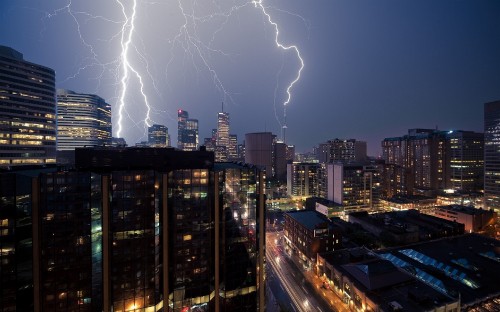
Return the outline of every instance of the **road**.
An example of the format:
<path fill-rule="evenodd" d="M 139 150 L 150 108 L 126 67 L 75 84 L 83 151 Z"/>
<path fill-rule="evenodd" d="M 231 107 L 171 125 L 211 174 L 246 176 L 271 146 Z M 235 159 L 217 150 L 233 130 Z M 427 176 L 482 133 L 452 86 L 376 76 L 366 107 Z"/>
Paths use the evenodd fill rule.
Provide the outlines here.
<path fill-rule="evenodd" d="M 337 311 L 331 304 L 320 297 L 293 262 L 285 252 L 278 240 L 278 232 L 273 232 L 269 231 L 266 235 L 266 258 L 268 269 L 269 284 L 278 301 L 281 305 L 285 304 L 285 309 L 290 311 L 303 312 L 317 311 L 320 312 Z"/>

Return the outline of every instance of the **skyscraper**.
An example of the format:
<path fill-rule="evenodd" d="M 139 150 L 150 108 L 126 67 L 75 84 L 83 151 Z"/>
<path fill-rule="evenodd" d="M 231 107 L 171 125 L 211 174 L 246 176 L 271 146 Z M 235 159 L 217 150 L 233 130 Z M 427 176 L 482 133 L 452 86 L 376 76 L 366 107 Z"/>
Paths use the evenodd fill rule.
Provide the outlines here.
<path fill-rule="evenodd" d="M 93 94 L 87 94 L 77 93 L 71 90 L 57 89 L 57 151 L 64 151 L 73 150 L 78 147 L 90 146 L 111 145 L 112 134 L 111 117 L 111 105 L 105 102 L 105 100 L 98 96 Z"/>
<path fill-rule="evenodd" d="M 11 48 L 0 45 L 0 147 L 2 151 L 0 157 L 0 166 L 14 166 L 26 164 L 48 164 L 56 162 L 56 112 L 55 89 L 55 75 L 54 70 L 40 65 L 25 61 L 21 53 Z"/>
<path fill-rule="evenodd" d="M 154 147 L 166 147 L 170 146 L 170 142 L 169 138 L 168 129 L 166 126 L 162 125 L 155 124 L 148 128 L 148 142 L 149 146 Z"/>
<path fill-rule="evenodd" d="M 178 149 L 182 150 L 184 149 L 184 145 L 186 134 L 187 124 L 187 120 L 189 116 L 188 112 L 180 109 L 178 111 L 178 132 L 177 145 Z"/>
<path fill-rule="evenodd" d="M 500 101 L 486 103 L 484 106 L 484 157 L 484 186 L 485 204 L 486 208 L 491 209 L 500 210 Z"/>
<path fill-rule="evenodd" d="M 191 151 L 197 150 L 199 145 L 198 126 L 198 119 L 189 119 L 189 115 L 187 111 L 182 110 L 178 109 L 178 137 L 177 146 L 180 150 Z"/>
<path fill-rule="evenodd" d="M 216 161 L 228 161 L 229 146 L 230 142 L 229 135 L 229 130 L 230 126 L 229 121 L 229 113 L 225 112 L 219 112 L 218 115 L 217 129 L 216 154 Z"/>

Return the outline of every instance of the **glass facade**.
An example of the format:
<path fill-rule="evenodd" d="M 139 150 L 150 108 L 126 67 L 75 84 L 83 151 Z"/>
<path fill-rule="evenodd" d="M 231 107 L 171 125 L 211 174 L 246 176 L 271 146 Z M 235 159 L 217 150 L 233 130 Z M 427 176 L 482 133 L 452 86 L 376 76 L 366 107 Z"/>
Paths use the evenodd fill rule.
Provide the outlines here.
<path fill-rule="evenodd" d="M 177 147 L 182 150 L 189 151 L 193 151 L 197 150 L 199 145 L 198 126 L 198 119 L 189 119 L 189 115 L 187 111 L 182 110 L 178 110 L 178 138 Z"/>
<path fill-rule="evenodd" d="M 214 245 L 214 227 L 213 182 L 208 169 L 183 169 L 169 172 L 168 177 L 168 201 L 167 205 L 169 224 L 164 226 L 163 230 L 168 232 L 169 239 L 167 243 L 169 247 L 168 261 L 169 279 L 169 305 L 172 311 L 189 311 L 194 307 L 198 307 L 198 311 L 208 311 L 211 301 L 214 297 L 214 256 L 215 252 Z"/>
<path fill-rule="evenodd" d="M 33 262 L 32 257 L 33 253 L 32 246 L 33 245 L 31 203 L 31 178 L 30 174 L 0 173 L 0 311 L 28 311 L 33 310 Z"/>
<path fill-rule="evenodd" d="M 101 266 L 102 260 L 100 249 L 100 229 L 101 196 L 100 177 L 84 172 L 57 172 L 41 175 L 40 180 L 40 200 L 39 209 L 40 223 L 39 238 L 35 237 L 35 248 L 39 248 L 40 259 L 35 259 L 40 264 L 40 290 L 39 297 L 41 311 L 93 311 L 102 309 L 102 283 Z"/>
<path fill-rule="evenodd" d="M 222 252 L 220 264 L 221 279 L 220 294 L 222 302 L 221 311 L 257 311 L 258 303 L 257 281 L 258 273 L 258 260 L 263 251 L 259 249 L 258 230 L 259 213 L 258 204 L 258 172 L 254 169 L 243 167 L 239 168 L 226 168 L 220 176 L 220 181 L 222 193 L 222 200 L 221 231 L 222 241 L 225 242 Z"/>
<path fill-rule="evenodd" d="M 258 168 L 226 163 L 214 164 L 214 154 L 205 151 L 185 152 L 165 148 L 147 149 L 90 148 L 76 150 L 76 168 L 66 171 L 56 168 L 40 170 L 26 177 L 20 173 L 0 173 L 0 296 L 0 311 L 29 311 L 38 306 L 41 311 L 173 311 L 177 312 L 224 311 L 264 311 L 264 227 L 259 225 L 264 219 L 263 177 Z"/>
<path fill-rule="evenodd" d="M 160 259 L 159 218 L 158 181 L 157 174 L 152 170 L 128 170 L 126 171 L 113 171 L 110 175 L 111 190 L 110 195 L 110 231 L 109 236 L 111 241 L 109 278 L 112 307 L 115 312 L 131 311 L 156 306 L 160 300 Z"/>

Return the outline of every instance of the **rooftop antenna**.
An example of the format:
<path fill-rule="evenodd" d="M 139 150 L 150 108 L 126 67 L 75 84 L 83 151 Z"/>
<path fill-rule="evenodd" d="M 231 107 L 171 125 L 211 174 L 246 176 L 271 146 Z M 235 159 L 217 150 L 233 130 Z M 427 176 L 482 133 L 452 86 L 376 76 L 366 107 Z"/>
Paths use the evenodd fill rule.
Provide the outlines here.
<path fill-rule="evenodd" d="M 224 104 L 222 100 L 222 114 L 224 111 Z"/>
<path fill-rule="evenodd" d="M 286 143 L 286 131 L 287 127 L 286 120 L 286 104 L 284 107 L 284 123 L 282 129 L 283 144 L 284 143 Z"/>

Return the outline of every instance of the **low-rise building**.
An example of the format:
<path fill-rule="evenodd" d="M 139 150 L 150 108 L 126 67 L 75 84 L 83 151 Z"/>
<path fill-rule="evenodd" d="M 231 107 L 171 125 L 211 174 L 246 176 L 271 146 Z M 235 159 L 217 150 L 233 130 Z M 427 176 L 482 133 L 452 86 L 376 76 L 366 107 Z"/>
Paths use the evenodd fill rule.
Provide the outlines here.
<path fill-rule="evenodd" d="M 297 252 L 299 256 L 304 262 L 305 266 L 309 266 L 316 261 L 317 253 L 336 250 L 340 248 L 342 243 L 340 229 L 336 228 L 328 218 L 316 211 L 305 210 L 288 212 L 284 214 L 285 223 L 284 226 L 284 234 L 287 246 L 293 252 Z"/>
<path fill-rule="evenodd" d="M 399 268 L 391 262 L 363 247 L 362 247 L 318 254 L 317 260 L 318 274 L 324 282 L 324 286 L 337 294 L 350 309 L 356 311 L 460 311 L 460 298 L 452 297 L 442 293 L 412 274 L 403 269 Z"/>
<path fill-rule="evenodd" d="M 435 198 L 419 195 L 408 195 L 406 196 L 396 196 L 386 199 L 381 200 L 381 205 L 383 209 L 388 210 L 396 211 L 401 210 L 407 210 L 412 209 L 423 210 L 433 208 L 436 204 L 436 200 Z"/>
<path fill-rule="evenodd" d="M 348 217 L 349 222 L 359 224 L 367 231 L 371 233 L 381 240 L 386 245 L 400 245 L 414 243 L 427 240 L 450 236 L 459 235 L 464 234 L 464 225 L 456 222 L 421 213 L 416 210 L 407 210 L 405 211 L 398 211 L 374 214 L 370 214 L 363 212 L 351 213 Z"/>
<path fill-rule="evenodd" d="M 465 228 L 465 231 L 470 233 L 479 231 L 484 230 L 486 226 L 494 224 L 497 218 L 497 213 L 492 210 L 477 209 L 473 207 L 458 205 L 448 205 L 446 206 L 442 206 L 436 207 L 434 212 L 435 216 L 443 219 L 460 223 L 464 224 Z"/>

